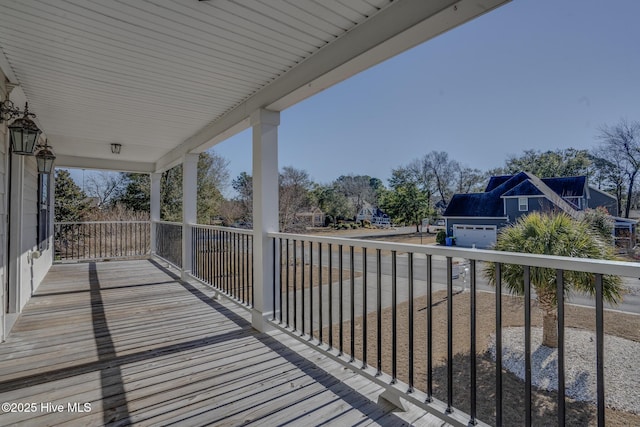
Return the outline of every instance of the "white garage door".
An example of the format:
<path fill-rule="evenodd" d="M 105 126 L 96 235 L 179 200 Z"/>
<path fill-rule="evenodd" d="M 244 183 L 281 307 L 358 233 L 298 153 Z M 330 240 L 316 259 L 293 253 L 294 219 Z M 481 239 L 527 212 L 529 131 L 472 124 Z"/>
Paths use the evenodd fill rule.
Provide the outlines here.
<path fill-rule="evenodd" d="M 453 232 L 456 239 L 456 245 L 459 246 L 466 247 L 487 248 L 494 244 L 495 244 L 497 235 L 497 227 L 490 225 L 453 225 Z"/>

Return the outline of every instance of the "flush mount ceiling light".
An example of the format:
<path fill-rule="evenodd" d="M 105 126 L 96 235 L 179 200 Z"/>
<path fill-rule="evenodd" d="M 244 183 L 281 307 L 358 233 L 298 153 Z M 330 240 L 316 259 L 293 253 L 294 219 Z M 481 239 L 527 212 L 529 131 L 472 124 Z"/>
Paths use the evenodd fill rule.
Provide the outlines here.
<path fill-rule="evenodd" d="M 45 140 L 45 146 L 39 146 L 40 150 L 36 155 L 37 167 L 39 173 L 47 174 L 51 173 L 53 169 L 53 165 L 56 157 L 51 150 L 47 140 Z"/>
<path fill-rule="evenodd" d="M 114 154 L 120 154 L 121 149 L 122 145 L 118 143 L 112 143 L 111 146 L 111 152 Z"/>
<path fill-rule="evenodd" d="M 0 123 L 22 115 L 22 117 L 17 119 L 8 127 L 10 131 L 11 151 L 16 154 L 25 155 L 33 155 L 36 147 L 36 143 L 41 131 L 30 117 L 36 117 L 36 115 L 28 111 L 28 103 L 26 103 L 24 111 L 21 111 L 8 99 L 0 103 Z"/>

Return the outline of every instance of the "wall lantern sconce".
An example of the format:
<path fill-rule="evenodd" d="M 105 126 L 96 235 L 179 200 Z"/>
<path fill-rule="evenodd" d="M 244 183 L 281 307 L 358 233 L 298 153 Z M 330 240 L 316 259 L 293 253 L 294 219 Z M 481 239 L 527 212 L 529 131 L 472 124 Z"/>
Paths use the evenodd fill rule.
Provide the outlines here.
<path fill-rule="evenodd" d="M 41 131 L 29 117 L 37 117 L 28 111 L 28 104 L 26 102 L 24 112 L 14 106 L 13 102 L 8 99 L 0 103 L 0 123 L 7 120 L 17 117 L 22 114 L 23 116 L 17 119 L 8 127 L 10 131 L 11 149 L 13 153 L 23 155 L 33 155 L 36 147 L 36 143 Z"/>
<path fill-rule="evenodd" d="M 36 155 L 36 157 L 38 172 L 44 174 L 50 174 L 53 169 L 53 165 L 56 158 L 51 150 L 47 140 L 45 140 L 45 146 L 39 146 L 40 150 Z"/>
<path fill-rule="evenodd" d="M 120 154 L 121 149 L 122 145 L 117 143 L 112 143 L 111 146 L 111 152 L 114 154 Z"/>

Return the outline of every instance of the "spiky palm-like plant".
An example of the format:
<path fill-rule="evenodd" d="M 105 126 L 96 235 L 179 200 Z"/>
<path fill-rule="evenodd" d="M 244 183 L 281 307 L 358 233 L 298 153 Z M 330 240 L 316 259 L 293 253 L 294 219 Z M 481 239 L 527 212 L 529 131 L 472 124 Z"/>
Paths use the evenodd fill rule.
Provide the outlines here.
<path fill-rule="evenodd" d="M 597 259 L 614 259 L 613 249 L 610 243 L 606 243 L 594 232 L 591 224 L 587 221 L 578 221 L 563 213 L 541 213 L 535 212 L 519 219 L 515 224 L 505 228 L 500 232 L 494 249 L 502 251 Z M 557 347 L 557 316 L 556 273 L 554 269 L 538 267 L 530 267 L 530 282 L 536 293 L 539 305 L 543 312 L 543 345 L 550 347 Z M 596 291 L 594 274 L 584 272 L 564 271 L 564 289 L 565 295 L 574 290 L 588 293 L 593 296 Z M 503 282 L 511 294 L 524 295 L 524 266 L 508 264 L 503 266 Z M 621 277 L 607 275 L 603 277 L 603 295 L 605 302 L 616 303 L 620 300 L 623 287 Z M 483 273 L 495 287 L 495 263 L 488 263 Z"/>

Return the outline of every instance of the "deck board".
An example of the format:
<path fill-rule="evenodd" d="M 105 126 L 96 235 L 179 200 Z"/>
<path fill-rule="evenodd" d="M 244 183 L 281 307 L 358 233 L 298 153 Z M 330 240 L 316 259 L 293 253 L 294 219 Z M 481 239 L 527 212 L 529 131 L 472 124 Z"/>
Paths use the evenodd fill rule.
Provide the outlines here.
<path fill-rule="evenodd" d="M 261 334 L 251 328 L 248 313 L 232 304 L 212 300 L 213 291 L 202 284 L 180 282 L 175 274 L 152 260 L 55 265 L 25 308 L 5 343 L 0 344 L 0 402 L 52 402 L 65 405 L 63 412 L 0 413 L 0 425 L 230 425 L 409 425 L 390 405 L 374 403 L 373 397 L 382 390 L 377 386 L 284 333 Z M 91 412 L 78 413 L 67 411 L 67 403 L 91 403 Z M 411 413 L 408 419 L 420 421 L 418 425 L 442 425 L 420 414 Z"/>

